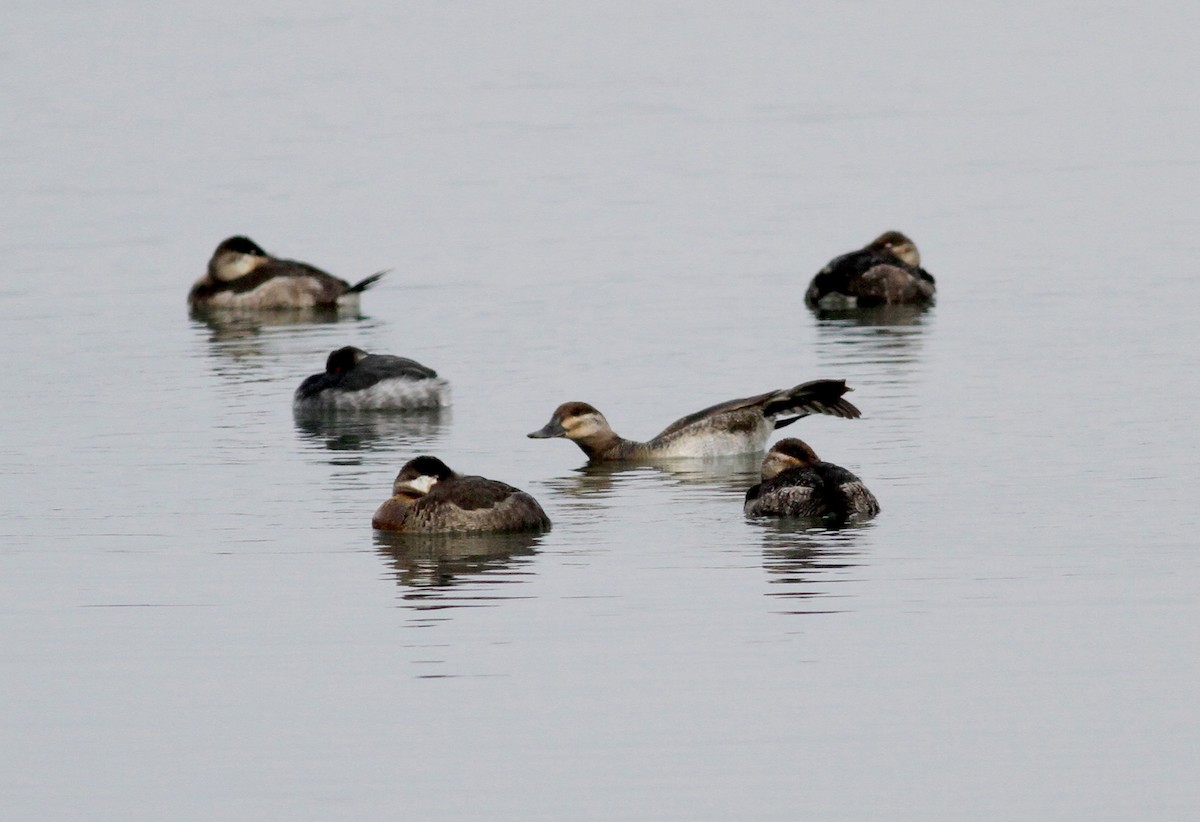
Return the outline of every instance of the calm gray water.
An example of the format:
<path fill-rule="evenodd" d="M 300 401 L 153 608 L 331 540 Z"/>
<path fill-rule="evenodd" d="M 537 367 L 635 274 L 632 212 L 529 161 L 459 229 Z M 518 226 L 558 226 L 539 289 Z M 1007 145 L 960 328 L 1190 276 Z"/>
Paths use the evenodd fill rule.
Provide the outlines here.
<path fill-rule="evenodd" d="M 0 460 L 0 806 L 10 819 L 904 819 L 1194 819 L 1200 810 L 1200 603 L 1196 550 L 1198 351 L 1193 302 L 1200 168 L 1196 5 L 981 3 L 932 10 L 924 3 L 349 3 L 335 9 L 252 2 L 204 5 L 9 3 L 0 35 L 0 344 L 7 353 Z M 746 522 L 739 510 L 755 461 L 618 472 L 586 471 L 574 445 L 525 439 L 565 399 L 593 402 L 622 434 L 643 438 L 698 407 L 822 376 L 848 379 L 863 420 L 808 419 L 789 429 L 869 483 L 885 509 L 874 523 L 831 533 Z M 234 232 L 352 279 L 390 267 L 356 321 L 211 325 L 188 317 L 183 298 L 218 241 Z M 372 534 L 370 519 L 401 463 L 420 452 L 530 490 L 556 523 L 533 540 L 477 540 L 425 552 Z M 298 425 L 289 394 L 336 347 L 349 344 L 417 358 L 452 381 L 455 405 L 443 415 Z M 801 304 L 807 278 L 827 260 L 893 227 L 914 236 L 941 288 L 936 309 L 882 323 L 816 319 Z"/>

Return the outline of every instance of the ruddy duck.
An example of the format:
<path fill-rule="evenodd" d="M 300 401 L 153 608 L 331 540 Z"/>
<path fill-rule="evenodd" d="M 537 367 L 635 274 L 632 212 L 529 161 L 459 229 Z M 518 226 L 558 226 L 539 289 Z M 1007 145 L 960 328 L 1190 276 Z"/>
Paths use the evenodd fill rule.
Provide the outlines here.
<path fill-rule="evenodd" d="M 298 411 L 324 411 L 407 410 L 440 408 L 449 404 L 448 385 L 435 371 L 407 358 L 389 355 L 370 354 L 352 345 L 331 352 L 327 359 L 325 372 L 307 377 L 295 391 L 293 406 Z"/>
<path fill-rule="evenodd" d="M 545 531 L 551 527 L 551 522 L 535 499 L 527 493 L 505 483 L 477 476 L 466 476 L 455 473 L 441 460 L 431 456 L 420 456 L 405 464 L 393 483 L 393 496 L 380 506 L 373 517 L 372 524 L 375 529 L 413 533 L 476 532 L 508 532 Z"/>
<path fill-rule="evenodd" d="M 805 416 L 816 413 L 848 418 L 859 418 L 861 411 L 842 396 L 850 390 L 843 380 L 817 380 L 748 398 L 727 401 L 679 419 L 649 441 L 639 442 L 624 439 L 616 434 L 599 411 L 587 403 L 569 402 L 559 406 L 543 428 L 528 434 L 530 438 L 565 437 L 575 442 L 592 461 L 631 461 L 683 457 L 719 457 L 761 452 L 772 430 L 786 426 Z"/>
<path fill-rule="evenodd" d="M 812 308 L 831 308 L 888 304 L 916 304 L 932 302 L 936 286 L 933 276 L 920 267 L 920 255 L 913 241 L 899 231 L 887 231 L 863 248 L 837 257 L 824 267 L 812 280 L 805 295 L 805 302 Z"/>
<path fill-rule="evenodd" d="M 246 236 L 234 236 L 225 240 L 217 247 L 209 261 L 207 273 L 194 283 L 187 300 L 192 308 L 282 309 L 357 307 L 359 295 L 377 282 L 387 272 L 378 272 L 353 285 L 306 263 L 273 257 Z"/>
<path fill-rule="evenodd" d="M 760 516 L 845 519 L 850 517 L 869 518 L 879 513 L 880 507 L 876 499 L 857 476 L 846 469 L 820 460 L 811 448 L 800 439 L 788 438 L 775 443 L 762 462 L 762 482 L 750 488 L 745 497 L 744 511 L 747 516 Z"/>

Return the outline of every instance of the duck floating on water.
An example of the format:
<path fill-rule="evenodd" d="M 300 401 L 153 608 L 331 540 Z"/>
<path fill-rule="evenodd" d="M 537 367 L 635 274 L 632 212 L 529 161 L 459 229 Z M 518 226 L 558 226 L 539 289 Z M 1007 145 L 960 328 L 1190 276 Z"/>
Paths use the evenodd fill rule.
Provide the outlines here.
<path fill-rule="evenodd" d="M 561 404 L 544 427 L 528 434 L 531 439 L 565 437 L 575 442 L 593 462 L 612 461 L 642 461 L 686 457 L 720 457 L 762 452 L 771 432 L 812 414 L 824 414 L 847 418 L 859 418 L 862 412 L 842 396 L 850 390 L 843 380 L 814 380 L 794 387 L 721 403 L 679 419 L 649 441 L 641 442 L 624 439 L 614 432 L 604 416 L 594 407 L 582 401 Z"/>
<path fill-rule="evenodd" d="M 436 457 L 420 456 L 405 464 L 393 483 L 393 496 L 380 506 L 373 517 L 372 524 L 374 529 L 410 533 L 496 532 L 537 532 L 549 530 L 551 522 L 535 499 L 521 490 L 502 482 L 482 477 L 458 474 Z"/>
<path fill-rule="evenodd" d="M 246 236 L 233 236 L 220 243 L 210 259 L 206 274 L 195 282 L 188 296 L 189 305 L 194 308 L 273 309 L 357 308 L 360 294 L 375 284 L 386 272 L 378 272 L 352 285 L 348 282 L 304 262 L 278 258 L 269 254 Z"/>
<path fill-rule="evenodd" d="M 762 482 L 750 488 L 745 497 L 744 511 L 747 516 L 847 519 L 853 517 L 865 519 L 876 515 L 881 510 L 878 501 L 857 476 L 845 468 L 820 460 L 810 446 L 797 438 L 787 438 L 775 443 L 765 456 L 762 465 Z"/>
<path fill-rule="evenodd" d="M 933 276 L 920 267 L 920 255 L 914 242 L 901 232 L 887 231 L 861 249 L 839 256 L 826 265 L 812 280 L 805 294 L 806 304 L 813 308 L 833 308 L 862 307 L 890 304 L 921 304 L 933 302 L 936 286 Z"/>
<path fill-rule="evenodd" d="M 306 378 L 294 392 L 293 407 L 298 412 L 438 409 L 449 404 L 449 389 L 445 380 L 438 378 L 437 372 L 413 360 L 392 355 L 372 354 L 353 346 L 346 346 L 330 353 L 327 359 L 325 371 Z"/>

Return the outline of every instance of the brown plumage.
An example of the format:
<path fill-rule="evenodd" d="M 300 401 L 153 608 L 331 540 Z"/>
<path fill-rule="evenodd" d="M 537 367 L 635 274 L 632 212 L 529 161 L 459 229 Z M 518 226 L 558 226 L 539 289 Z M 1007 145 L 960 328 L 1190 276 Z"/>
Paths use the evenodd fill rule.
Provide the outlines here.
<path fill-rule="evenodd" d="M 246 236 L 235 236 L 224 240 L 213 253 L 205 275 L 195 282 L 189 294 L 188 301 L 193 308 L 280 309 L 330 308 L 356 305 L 360 294 L 376 283 L 385 272 L 378 272 L 352 285 L 348 282 L 306 263 L 273 257 Z"/>
<path fill-rule="evenodd" d="M 920 267 L 920 255 L 914 242 L 899 231 L 887 231 L 861 249 L 840 256 L 831 261 L 812 279 L 804 298 L 810 307 L 819 307 L 831 301 L 862 307 L 885 304 L 915 304 L 932 302 L 936 288 L 934 277 Z"/>
<path fill-rule="evenodd" d="M 798 439 L 788 438 L 775 443 L 764 458 L 762 465 L 762 482 L 748 489 L 744 504 L 744 513 L 749 516 L 844 519 L 852 517 L 869 518 L 879 513 L 880 508 L 876 499 L 857 476 L 842 467 L 820 460 L 810 446 Z"/>
<path fill-rule="evenodd" d="M 466 476 L 455 473 L 439 459 L 423 455 L 408 462 L 401 470 L 393 484 L 393 496 L 378 508 L 371 523 L 375 529 L 413 533 L 545 531 L 550 528 L 551 522 L 535 499 L 527 493 L 505 483 L 478 476 Z"/>

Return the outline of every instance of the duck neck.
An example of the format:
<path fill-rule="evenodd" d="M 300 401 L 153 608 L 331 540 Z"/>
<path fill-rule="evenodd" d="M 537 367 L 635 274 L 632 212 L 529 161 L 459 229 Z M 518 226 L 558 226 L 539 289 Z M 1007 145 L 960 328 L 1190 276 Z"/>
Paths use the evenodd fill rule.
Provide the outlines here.
<path fill-rule="evenodd" d="M 637 444 L 623 439 L 610 430 L 601 433 L 597 433 L 574 441 L 592 461 L 613 461 L 627 458 L 632 450 Z"/>

